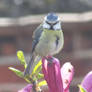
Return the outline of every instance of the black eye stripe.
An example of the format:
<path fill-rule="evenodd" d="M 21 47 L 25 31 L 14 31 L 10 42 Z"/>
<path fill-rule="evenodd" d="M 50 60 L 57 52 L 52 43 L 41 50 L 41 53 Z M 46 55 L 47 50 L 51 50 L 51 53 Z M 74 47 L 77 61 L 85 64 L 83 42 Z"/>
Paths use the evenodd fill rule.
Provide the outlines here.
<path fill-rule="evenodd" d="M 60 21 L 58 21 L 55 23 L 50 23 L 47 21 L 45 22 L 50 25 L 52 25 L 50 24 L 54 25 L 58 23 Z"/>
<path fill-rule="evenodd" d="M 47 21 L 45 22 L 50 25 L 52 25 Z"/>

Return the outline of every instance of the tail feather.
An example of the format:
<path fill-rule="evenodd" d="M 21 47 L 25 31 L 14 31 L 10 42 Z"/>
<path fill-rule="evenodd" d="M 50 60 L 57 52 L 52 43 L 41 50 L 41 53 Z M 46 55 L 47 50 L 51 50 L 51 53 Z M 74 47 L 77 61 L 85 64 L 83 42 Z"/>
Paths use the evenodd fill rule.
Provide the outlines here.
<path fill-rule="evenodd" d="M 24 76 L 29 75 L 32 71 L 32 66 L 34 61 L 33 56 L 34 55 L 31 55 L 30 60 L 27 66 L 27 67 L 24 72 Z"/>

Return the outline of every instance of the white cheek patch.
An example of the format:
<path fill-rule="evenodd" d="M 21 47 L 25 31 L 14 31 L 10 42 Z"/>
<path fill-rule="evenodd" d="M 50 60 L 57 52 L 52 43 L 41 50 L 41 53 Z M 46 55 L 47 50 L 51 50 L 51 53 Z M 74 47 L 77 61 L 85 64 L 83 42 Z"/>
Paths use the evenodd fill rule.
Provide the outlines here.
<path fill-rule="evenodd" d="M 52 27 L 54 28 L 52 29 L 56 30 L 61 29 L 61 25 L 62 24 L 58 23 Z"/>
<path fill-rule="evenodd" d="M 43 28 L 45 28 L 49 29 L 50 27 L 50 25 L 46 23 L 44 23 L 43 26 Z"/>

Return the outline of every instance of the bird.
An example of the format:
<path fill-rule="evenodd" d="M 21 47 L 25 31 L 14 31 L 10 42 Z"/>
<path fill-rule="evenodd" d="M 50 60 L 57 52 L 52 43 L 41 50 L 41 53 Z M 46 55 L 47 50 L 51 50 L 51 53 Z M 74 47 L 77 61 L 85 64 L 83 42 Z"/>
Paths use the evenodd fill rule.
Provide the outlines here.
<path fill-rule="evenodd" d="M 61 27 L 61 23 L 60 19 L 58 15 L 55 14 L 57 13 L 48 13 L 47 16 L 46 15 L 43 21 L 37 28 L 33 33 L 32 49 L 31 52 L 30 56 L 30 60 L 27 66 L 27 67 L 24 72 L 24 76 L 29 75 L 32 73 L 34 66 L 39 62 L 37 61 L 40 61 L 35 58 L 37 57 L 41 59 L 43 57 L 52 56 L 58 53 L 62 50 L 64 43 L 64 37 L 63 32 Z"/>

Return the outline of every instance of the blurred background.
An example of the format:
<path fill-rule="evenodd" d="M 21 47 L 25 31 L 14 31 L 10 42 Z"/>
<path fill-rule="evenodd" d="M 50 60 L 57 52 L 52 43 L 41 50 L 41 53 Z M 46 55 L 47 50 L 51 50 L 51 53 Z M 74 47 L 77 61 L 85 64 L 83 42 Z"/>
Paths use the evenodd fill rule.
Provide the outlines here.
<path fill-rule="evenodd" d="M 65 42 L 63 50 L 57 55 L 55 56 L 61 60 L 61 66 L 66 62 L 71 62 L 72 64 L 75 68 L 75 75 L 70 88 L 71 92 L 78 92 L 77 84 L 80 84 L 83 78 L 88 72 L 92 70 L 92 0 L 0 0 L 0 92 L 16 92 L 27 84 L 26 82 L 18 77 L 12 72 L 7 68 L 10 66 L 11 66 L 19 69 L 23 71 L 23 66 L 21 66 L 17 58 L 16 53 L 19 50 L 25 51 L 24 52 L 27 62 L 29 59 L 29 55 L 31 50 L 32 40 L 32 34 L 33 32 L 36 28 L 43 20 L 44 16 L 49 12 L 55 12 L 60 16 L 62 23 L 62 27 L 64 34 L 64 42 Z"/>

